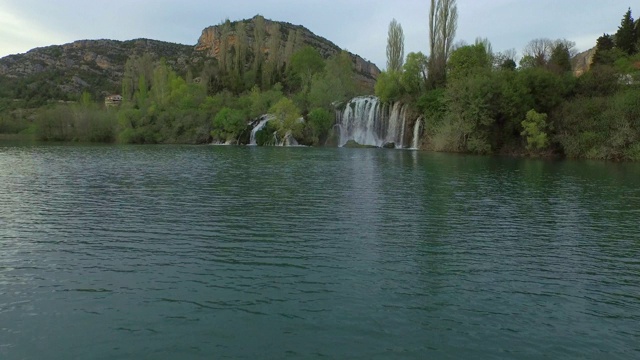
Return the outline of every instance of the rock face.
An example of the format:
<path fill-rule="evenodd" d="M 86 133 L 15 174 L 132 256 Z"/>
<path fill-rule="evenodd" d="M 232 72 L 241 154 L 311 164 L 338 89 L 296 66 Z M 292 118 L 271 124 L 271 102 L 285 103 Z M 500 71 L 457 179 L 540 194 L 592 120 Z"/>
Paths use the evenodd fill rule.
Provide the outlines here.
<path fill-rule="evenodd" d="M 328 40 L 313 33 L 305 27 L 284 22 L 278 22 L 266 19 L 261 19 L 265 26 L 265 37 L 262 48 L 263 54 L 269 54 L 275 50 L 271 48 L 274 44 L 279 57 L 286 62 L 291 54 L 287 54 L 287 44 L 291 35 L 295 34 L 295 40 L 293 44 L 293 52 L 305 46 L 313 46 L 325 59 L 335 55 L 342 51 L 337 45 Z M 220 49 L 222 34 L 222 25 L 209 26 L 203 30 L 195 48 L 196 52 L 201 52 L 210 57 L 220 58 Z M 349 53 L 354 65 L 354 69 L 360 83 L 372 89 L 380 72 L 379 68 L 374 64 L 355 54 Z M 252 49 L 255 42 L 254 32 L 257 16 L 251 19 L 242 21 L 245 26 L 245 34 L 240 35 L 234 30 L 239 22 L 230 23 L 231 30 L 228 35 L 228 46 L 233 48 L 238 36 L 245 36 L 244 42 Z"/>
<path fill-rule="evenodd" d="M 592 61 L 596 51 L 595 47 L 588 50 L 578 54 L 573 58 L 571 62 L 573 71 L 575 76 L 580 76 L 588 71 L 591 67 Z"/>

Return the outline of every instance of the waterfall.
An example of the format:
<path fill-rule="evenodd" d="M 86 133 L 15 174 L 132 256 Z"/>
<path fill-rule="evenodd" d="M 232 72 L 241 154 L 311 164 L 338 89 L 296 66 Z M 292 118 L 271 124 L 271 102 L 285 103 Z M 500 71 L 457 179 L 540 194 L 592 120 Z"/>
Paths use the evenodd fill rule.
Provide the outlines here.
<path fill-rule="evenodd" d="M 354 141 L 362 145 L 367 145 L 381 147 L 387 144 L 393 144 L 397 148 L 401 148 L 405 147 L 405 137 L 406 131 L 408 106 L 402 104 L 398 102 L 390 106 L 381 103 L 377 97 L 367 96 L 362 97 L 357 97 L 348 102 L 343 112 L 337 114 L 338 119 L 336 124 L 339 129 L 339 146 L 343 146 L 349 141 Z"/>
<path fill-rule="evenodd" d="M 416 121 L 415 126 L 414 124 L 413 137 L 411 150 L 412 149 L 418 150 L 419 148 L 420 135 L 421 127 L 423 121 L 423 117 L 419 117 Z"/>
<path fill-rule="evenodd" d="M 260 120 L 256 126 L 252 129 L 250 137 L 250 141 L 249 145 L 251 146 L 255 146 L 257 145 L 256 140 L 256 136 L 257 132 L 261 130 L 266 126 L 267 122 L 268 122 L 274 119 L 274 117 L 269 115 L 264 115 L 260 117 Z"/>

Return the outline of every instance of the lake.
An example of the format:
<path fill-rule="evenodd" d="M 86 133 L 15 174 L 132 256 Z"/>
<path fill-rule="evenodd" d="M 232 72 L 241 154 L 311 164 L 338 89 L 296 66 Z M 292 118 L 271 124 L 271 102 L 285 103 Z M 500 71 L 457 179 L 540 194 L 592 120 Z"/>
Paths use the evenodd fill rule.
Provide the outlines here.
<path fill-rule="evenodd" d="M 283 359 L 472 359 L 640 359 L 640 164 L 579 161 L 554 161 L 468 156 L 395 150 L 186 146 L 101 146 L 0 143 L 0 359 Z"/>

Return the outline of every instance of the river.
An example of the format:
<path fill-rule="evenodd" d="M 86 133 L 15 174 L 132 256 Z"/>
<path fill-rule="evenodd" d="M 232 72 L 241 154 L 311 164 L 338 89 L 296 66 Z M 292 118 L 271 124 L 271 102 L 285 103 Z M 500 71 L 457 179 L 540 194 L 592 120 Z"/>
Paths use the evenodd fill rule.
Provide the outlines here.
<path fill-rule="evenodd" d="M 97 146 L 0 143 L 0 359 L 283 359 L 427 359 L 631 359 L 640 357 L 640 164 L 579 161 L 553 161 L 455 155 L 396 150 L 182 146 Z"/>

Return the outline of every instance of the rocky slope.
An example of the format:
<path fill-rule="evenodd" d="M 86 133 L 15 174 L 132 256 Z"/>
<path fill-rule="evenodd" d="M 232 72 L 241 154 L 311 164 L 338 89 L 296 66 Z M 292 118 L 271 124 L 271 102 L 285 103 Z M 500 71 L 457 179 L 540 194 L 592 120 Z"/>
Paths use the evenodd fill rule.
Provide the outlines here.
<path fill-rule="evenodd" d="M 592 63 L 593 57 L 595 54 L 596 49 L 595 47 L 588 50 L 578 54 L 572 59 L 572 68 L 575 75 L 578 76 L 582 75 L 590 69 Z"/>
<path fill-rule="evenodd" d="M 141 39 L 126 41 L 104 40 L 82 40 L 67 44 L 33 49 L 26 53 L 8 56 L 0 59 L 0 97 L 28 98 L 35 95 L 57 100 L 64 99 L 74 99 L 83 91 L 88 91 L 96 96 L 119 92 L 125 64 L 130 56 L 151 53 L 155 59 L 163 58 L 179 73 L 184 74 L 190 69 L 196 77 L 205 60 L 212 58 L 219 58 L 220 26 L 213 26 L 204 29 L 195 47 L 153 40 Z M 314 34 L 306 28 L 287 23 L 264 20 L 266 27 L 264 53 L 274 51 L 268 46 L 278 43 L 279 51 L 284 51 L 288 34 L 295 31 L 297 36 L 294 49 L 298 49 L 306 45 L 314 46 L 326 59 L 342 50 L 333 43 Z M 350 54 L 361 83 L 372 88 L 376 78 L 380 71 L 375 65 L 354 54 Z M 242 21 L 247 25 L 247 42 L 250 46 L 255 40 L 251 34 L 256 18 Z M 235 34 L 231 34 L 228 44 L 233 45 Z M 276 42 L 269 39 L 278 36 L 281 40 Z"/>
<path fill-rule="evenodd" d="M 10 82 L 19 87 L 17 97 L 26 96 L 31 91 L 46 92 L 52 99 L 68 97 L 72 97 L 85 90 L 97 94 L 106 94 L 118 91 L 124 70 L 124 65 L 130 56 L 149 53 L 158 58 L 164 57 L 177 70 L 185 69 L 192 60 L 193 47 L 189 46 L 147 39 L 139 39 L 127 41 L 103 40 L 82 40 L 67 44 L 33 49 L 26 53 L 8 56 L 0 59 L 0 78 L 5 77 L 4 82 Z"/>

